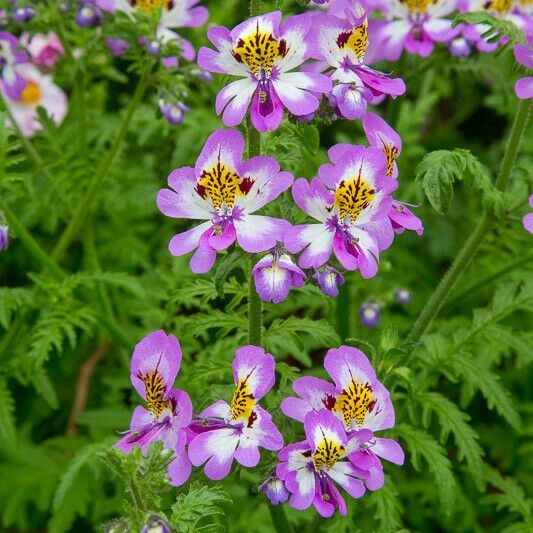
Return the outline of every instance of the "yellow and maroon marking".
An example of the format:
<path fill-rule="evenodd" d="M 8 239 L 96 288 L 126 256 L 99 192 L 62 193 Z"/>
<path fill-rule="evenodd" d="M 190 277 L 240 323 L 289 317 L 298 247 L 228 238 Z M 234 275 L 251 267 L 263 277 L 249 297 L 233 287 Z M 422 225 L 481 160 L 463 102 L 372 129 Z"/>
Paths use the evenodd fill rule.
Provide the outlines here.
<path fill-rule="evenodd" d="M 162 8 L 166 10 L 171 10 L 174 6 L 174 2 L 171 0 L 130 0 L 131 5 L 146 13 L 148 13 L 153 10 Z"/>
<path fill-rule="evenodd" d="M 350 385 L 338 396 L 333 411 L 341 413 L 346 427 L 349 428 L 354 418 L 358 425 L 362 425 L 368 412 L 372 411 L 375 404 L 374 397 L 372 393 L 372 389 L 369 383 L 362 384 L 353 380 Z"/>
<path fill-rule="evenodd" d="M 484 9 L 498 13 L 500 15 L 504 15 L 508 13 L 511 9 L 513 5 L 513 0 L 489 0 L 483 5 Z"/>
<path fill-rule="evenodd" d="M 398 150 L 394 145 L 388 144 L 383 143 L 383 150 L 386 156 L 387 166 L 386 176 L 392 176 L 394 169 L 394 163 L 398 156 Z"/>
<path fill-rule="evenodd" d="M 162 377 L 156 369 L 155 371 L 149 374 L 143 374 L 145 375 L 138 374 L 138 377 L 145 383 L 146 401 L 148 410 L 158 418 L 160 417 L 164 410 L 170 406 L 170 402 L 165 397 L 165 387 Z"/>
<path fill-rule="evenodd" d="M 250 390 L 246 379 L 239 381 L 231 401 L 231 420 L 234 421 L 242 419 L 246 419 L 249 420 L 253 418 L 253 409 L 255 405 L 255 398 Z"/>
<path fill-rule="evenodd" d="M 241 63 L 246 63 L 250 68 L 253 74 L 257 75 L 262 68 L 268 76 L 272 71 L 273 66 L 276 59 L 284 57 L 287 53 L 286 40 L 276 40 L 271 33 L 260 31 L 258 23 L 255 32 L 247 37 L 239 39 L 236 47 L 232 53 L 236 60 Z"/>
<path fill-rule="evenodd" d="M 328 468 L 332 468 L 339 459 L 346 454 L 345 448 L 342 445 L 324 437 L 322 441 L 318 446 L 315 452 L 312 456 L 316 470 L 319 471 L 324 465 Z"/>
<path fill-rule="evenodd" d="M 209 198 L 215 208 L 218 212 L 223 206 L 230 210 L 234 207 L 237 196 L 245 196 L 249 191 L 254 182 L 249 178 L 241 179 L 235 172 L 224 165 L 219 160 L 215 166 L 210 169 L 203 171 L 196 187 L 197 193 L 204 199 Z"/>
<path fill-rule="evenodd" d="M 341 181 L 335 192 L 334 201 L 334 205 L 338 207 L 341 221 L 348 215 L 354 220 L 358 217 L 363 210 L 370 204 L 375 195 L 374 189 L 360 176 L 351 179 Z"/>
<path fill-rule="evenodd" d="M 339 35 L 337 39 L 337 45 L 341 50 L 346 49 L 352 50 L 358 59 L 362 59 L 365 55 L 368 43 L 368 34 L 367 30 L 368 26 L 368 22 L 366 20 L 363 24 L 351 31 L 344 32 Z"/>

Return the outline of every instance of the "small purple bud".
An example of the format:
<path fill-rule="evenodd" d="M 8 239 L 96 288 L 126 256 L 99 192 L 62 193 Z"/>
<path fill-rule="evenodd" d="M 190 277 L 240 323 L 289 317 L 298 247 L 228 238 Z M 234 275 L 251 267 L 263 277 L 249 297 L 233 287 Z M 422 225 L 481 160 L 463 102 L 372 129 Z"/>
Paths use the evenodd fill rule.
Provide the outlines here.
<path fill-rule="evenodd" d="M 471 52 L 471 48 L 468 42 L 464 37 L 459 36 L 454 39 L 448 44 L 448 48 L 451 54 L 455 56 L 468 56 Z"/>
<path fill-rule="evenodd" d="M 162 61 L 162 65 L 164 69 L 174 68 L 179 66 L 179 60 L 177 57 L 173 56 L 168 56 L 170 57 L 163 57 L 161 61 Z"/>
<path fill-rule="evenodd" d="M 9 243 L 8 232 L 8 226 L 1 226 L 0 224 L 0 252 L 2 251 L 6 251 L 8 248 Z"/>
<path fill-rule="evenodd" d="M 159 42 L 155 41 L 149 41 L 146 46 L 146 48 L 149 54 L 153 55 L 157 55 L 160 53 L 161 49 L 161 45 Z"/>
<path fill-rule="evenodd" d="M 261 300 L 265 302 L 281 303 L 286 299 L 292 286 L 299 288 L 303 286 L 304 281 L 306 277 L 305 273 L 294 263 L 289 255 L 280 253 L 276 251 L 265 256 L 256 263 L 252 270 L 256 290 Z"/>
<path fill-rule="evenodd" d="M 14 18 L 19 22 L 26 22 L 32 19 L 36 15 L 36 11 L 34 8 L 26 6 L 22 6 L 15 9 L 14 14 Z"/>
<path fill-rule="evenodd" d="M 381 318 L 381 313 L 379 307 L 376 303 L 364 303 L 359 308 L 359 312 L 361 319 L 361 324 L 366 327 L 373 328 L 379 325 Z"/>
<path fill-rule="evenodd" d="M 213 77 L 211 73 L 204 70 L 200 69 L 197 74 L 199 78 L 203 80 L 205 82 L 209 83 L 213 81 Z"/>
<path fill-rule="evenodd" d="M 277 505 L 283 503 L 287 501 L 290 495 L 283 481 L 274 476 L 270 476 L 259 488 L 259 492 L 260 491 L 264 492 L 265 496 L 269 499 L 272 505 Z"/>
<path fill-rule="evenodd" d="M 107 38 L 105 41 L 107 46 L 111 53 L 113 57 L 118 57 L 122 56 L 129 47 L 129 43 L 123 39 L 115 38 Z"/>
<path fill-rule="evenodd" d="M 171 533 L 171 530 L 168 524 L 163 520 L 159 518 L 154 516 L 155 517 L 151 517 L 149 523 L 144 526 L 140 532 L 141 533 Z"/>
<path fill-rule="evenodd" d="M 92 27 L 99 23 L 101 19 L 101 14 L 99 10 L 95 7 L 89 5 L 85 5 L 79 8 L 75 19 L 77 24 L 81 27 Z"/>
<path fill-rule="evenodd" d="M 160 99 L 159 104 L 160 110 L 164 117 L 170 124 L 174 125 L 178 125 L 182 123 L 184 119 L 186 112 L 190 111 L 189 107 L 182 103 L 178 103 L 174 104 L 170 103 L 165 103 L 163 99 Z"/>
<path fill-rule="evenodd" d="M 401 304 L 406 304 L 410 302 L 412 298 L 412 294 L 408 289 L 402 288 L 398 288 L 400 289 L 396 289 L 394 294 L 395 296 L 396 301 Z"/>
<path fill-rule="evenodd" d="M 328 265 L 320 271 L 316 270 L 313 277 L 318 283 L 320 288 L 325 295 L 331 297 L 338 297 L 338 286 L 344 284 L 344 278 L 338 270 Z"/>

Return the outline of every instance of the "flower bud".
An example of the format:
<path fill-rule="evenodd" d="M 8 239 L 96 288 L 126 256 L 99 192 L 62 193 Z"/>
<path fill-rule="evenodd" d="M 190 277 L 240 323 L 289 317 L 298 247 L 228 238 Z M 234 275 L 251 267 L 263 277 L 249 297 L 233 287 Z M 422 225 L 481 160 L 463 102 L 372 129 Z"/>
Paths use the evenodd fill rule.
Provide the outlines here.
<path fill-rule="evenodd" d="M 362 304 L 359 308 L 359 312 L 361 319 L 361 324 L 366 327 L 371 328 L 377 327 L 379 325 L 381 318 L 381 314 L 379 306 L 375 303 L 371 302 Z"/>
<path fill-rule="evenodd" d="M 316 270 L 313 277 L 318 283 L 321 290 L 326 296 L 333 297 L 338 297 L 338 286 L 343 285 L 345 280 L 341 273 L 336 269 L 328 265 L 324 268 L 320 270 Z"/>
<path fill-rule="evenodd" d="M 279 479 L 275 476 L 271 476 L 259 487 L 259 491 L 264 492 L 265 496 L 269 499 L 272 505 L 276 505 L 288 501 L 289 493 L 283 481 Z"/>

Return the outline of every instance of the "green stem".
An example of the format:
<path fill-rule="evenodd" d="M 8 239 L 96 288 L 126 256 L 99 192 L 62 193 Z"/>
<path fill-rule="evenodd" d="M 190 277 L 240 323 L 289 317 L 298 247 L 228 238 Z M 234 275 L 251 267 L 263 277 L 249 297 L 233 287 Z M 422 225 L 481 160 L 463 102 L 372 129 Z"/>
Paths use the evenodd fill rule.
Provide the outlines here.
<path fill-rule="evenodd" d="M 103 160 L 99 168 L 92 178 L 87 189 L 84 197 L 78 205 L 78 209 L 74 214 L 70 222 L 65 229 L 52 253 L 52 257 L 56 262 L 60 262 L 66 250 L 79 231 L 85 220 L 88 213 L 92 206 L 103 181 L 107 175 L 127 133 L 132 117 L 144 94 L 148 86 L 151 62 L 140 79 L 133 96 L 127 109 L 116 137 L 106 156 Z"/>
<path fill-rule="evenodd" d="M 139 491 L 136 483 L 135 474 L 130 476 L 129 485 L 130 491 L 134 505 L 139 512 L 143 513 L 147 512 L 147 510 Z"/>
<path fill-rule="evenodd" d="M 492 212 L 485 210 L 473 232 L 462 247 L 452 264 L 427 302 L 416 321 L 409 335 L 409 341 L 417 341 L 427 330 L 446 302 L 457 282 L 463 274 L 485 239 L 499 220 Z M 495 187 L 500 191 L 504 192 L 510 177 L 527 123 L 532 103 L 528 100 L 520 100 L 498 176 L 495 182 Z"/>
<path fill-rule="evenodd" d="M 528 263 L 533 260 L 533 254 L 527 254 L 516 261 L 506 265 L 499 269 L 489 276 L 482 278 L 462 291 L 447 303 L 445 307 L 452 307 L 465 298 L 470 296 L 479 289 L 486 286 L 503 275 L 507 275 L 514 270 Z"/>
<path fill-rule="evenodd" d="M 24 148 L 28 155 L 49 181 L 53 179 L 51 174 L 45 166 L 45 163 L 37 151 L 29 140 L 23 133 L 13 115 L 2 94 L 0 92 L 0 99 L 6 111 L 12 126 L 15 130 Z"/>
<path fill-rule="evenodd" d="M 78 68 L 75 74 L 74 82 L 75 92 L 77 128 L 77 140 L 80 157 L 85 161 L 87 160 L 87 146 L 86 123 L 86 111 L 84 95 L 84 77 L 82 69 Z"/>
<path fill-rule="evenodd" d="M 272 521 L 275 529 L 277 533 L 293 533 L 293 528 L 291 524 L 288 520 L 283 505 L 268 505 L 270 512 Z"/>
<path fill-rule="evenodd" d="M 262 345 L 263 311 L 263 303 L 259 297 L 256 290 L 253 276 L 250 273 L 249 285 L 248 314 L 248 322 L 249 326 L 248 335 L 248 340 L 250 344 L 260 346 Z M 252 261 L 250 261 L 250 272 L 252 268 Z"/>
<path fill-rule="evenodd" d="M 339 294 L 336 302 L 337 324 L 338 333 L 342 343 L 350 336 L 350 327 L 351 305 L 351 296 L 348 283 L 346 283 L 339 287 Z"/>

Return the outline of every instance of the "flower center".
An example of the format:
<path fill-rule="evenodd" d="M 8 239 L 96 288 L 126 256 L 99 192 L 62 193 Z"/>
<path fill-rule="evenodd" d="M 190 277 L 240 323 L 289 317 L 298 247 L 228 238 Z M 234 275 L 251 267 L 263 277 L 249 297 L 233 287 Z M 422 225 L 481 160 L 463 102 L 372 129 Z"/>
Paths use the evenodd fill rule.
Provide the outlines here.
<path fill-rule="evenodd" d="M 174 6 L 174 2 L 171 0 L 130 0 L 130 4 L 135 7 L 146 13 L 148 13 L 155 9 L 159 9 L 162 7 L 166 10 L 171 10 Z"/>
<path fill-rule="evenodd" d="M 336 189 L 334 199 L 334 204 L 339 210 L 339 215 L 342 221 L 348 214 L 353 222 L 359 215 L 371 202 L 375 195 L 375 191 L 360 175 L 349 180 L 341 181 Z"/>
<path fill-rule="evenodd" d="M 362 384 L 352 379 L 350 386 L 344 390 L 337 398 L 333 411 L 341 413 L 346 427 L 350 428 L 353 420 L 355 419 L 358 425 L 362 425 L 368 412 L 372 411 L 376 403 L 373 396 L 371 387 L 369 383 Z"/>
<path fill-rule="evenodd" d="M 368 35 L 367 31 L 368 23 L 365 19 L 364 23 L 351 31 L 344 32 L 339 35 L 337 39 L 337 44 L 340 49 L 348 49 L 353 51 L 358 60 L 362 60 L 366 52 L 368 41 Z"/>
<path fill-rule="evenodd" d="M 501 15 L 507 14 L 511 9 L 513 4 L 513 0 L 489 0 L 484 4 L 483 8 L 489 11 L 493 11 Z"/>
<path fill-rule="evenodd" d="M 237 196 L 245 196 L 249 191 L 254 181 L 249 178 L 241 179 L 235 172 L 224 165 L 219 160 L 215 166 L 210 169 L 203 171 L 195 189 L 198 194 L 204 199 L 209 198 L 217 213 L 226 210 L 230 212 L 234 207 Z"/>
<path fill-rule="evenodd" d="M 271 33 L 263 32 L 259 30 L 259 23 L 254 34 L 247 37 L 239 39 L 236 47 L 232 53 L 234 57 L 238 62 L 247 64 L 255 76 L 261 79 L 270 77 L 275 60 L 279 58 L 284 57 L 287 53 L 286 40 L 277 41 Z"/>
<path fill-rule="evenodd" d="M 255 404 L 255 399 L 248 386 L 246 379 L 239 381 L 231 401 L 231 420 L 236 421 L 241 419 L 252 420 L 253 410 Z"/>
<path fill-rule="evenodd" d="M 159 419 L 164 410 L 170 407 L 170 402 L 164 396 L 164 384 L 162 376 L 156 370 L 150 374 L 141 375 L 137 376 L 145 383 L 146 399 L 148 410 L 152 413 Z"/>
<path fill-rule="evenodd" d="M 345 448 L 339 443 L 325 437 L 318 446 L 312 457 L 314 462 L 315 468 L 318 472 L 322 469 L 324 465 L 328 468 L 332 468 L 339 459 L 341 457 L 346 454 Z"/>
<path fill-rule="evenodd" d="M 39 85 L 35 83 L 30 81 L 26 86 L 22 92 L 20 97 L 21 101 L 27 105 L 35 106 L 38 105 L 41 100 L 41 91 Z"/>

